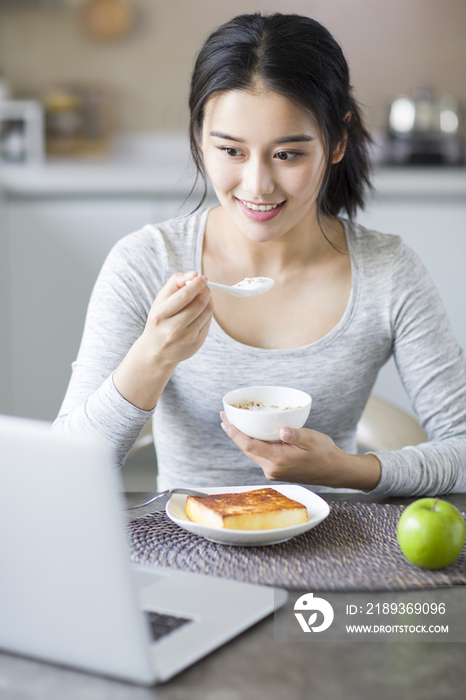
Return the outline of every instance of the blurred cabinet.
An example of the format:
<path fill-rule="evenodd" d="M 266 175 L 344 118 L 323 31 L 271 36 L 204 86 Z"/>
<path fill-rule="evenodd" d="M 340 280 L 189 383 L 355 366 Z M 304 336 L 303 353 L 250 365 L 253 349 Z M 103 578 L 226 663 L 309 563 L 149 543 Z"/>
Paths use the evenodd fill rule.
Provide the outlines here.
<path fill-rule="evenodd" d="M 8 321 L 7 333 L 2 333 L 2 346 L 4 378 L 0 387 L 3 392 L 0 410 L 7 413 L 49 420 L 56 417 L 70 377 L 71 365 L 77 354 L 90 293 L 106 255 L 117 240 L 149 223 L 156 223 L 176 215 L 183 200 L 168 197 L 161 199 L 146 197 L 124 197 L 10 198 L 3 203 L 1 231 L 2 314 Z"/>
<path fill-rule="evenodd" d="M 456 338 L 464 352 L 466 348 L 466 279 L 464 271 L 466 263 L 466 194 L 430 193 L 414 195 L 401 191 L 396 194 L 379 195 L 370 202 L 366 212 L 358 216 L 358 221 L 368 228 L 387 233 L 397 234 L 418 254 L 431 276 L 439 292 L 447 311 Z M 380 373 L 373 392 L 412 413 L 409 400 L 399 378 L 394 361 L 390 360 Z"/>

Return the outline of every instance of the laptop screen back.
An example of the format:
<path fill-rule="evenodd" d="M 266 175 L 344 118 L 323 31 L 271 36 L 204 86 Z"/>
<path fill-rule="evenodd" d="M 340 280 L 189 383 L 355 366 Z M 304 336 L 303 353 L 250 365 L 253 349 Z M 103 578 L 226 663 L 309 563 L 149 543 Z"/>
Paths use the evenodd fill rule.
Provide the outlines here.
<path fill-rule="evenodd" d="M 125 526 L 119 494 L 123 490 L 108 447 L 87 438 L 62 436 L 52 432 L 50 423 L 0 416 L 0 649 L 141 682 L 155 681 L 149 654 L 149 633 L 142 616 L 138 611 L 125 537 Z"/>

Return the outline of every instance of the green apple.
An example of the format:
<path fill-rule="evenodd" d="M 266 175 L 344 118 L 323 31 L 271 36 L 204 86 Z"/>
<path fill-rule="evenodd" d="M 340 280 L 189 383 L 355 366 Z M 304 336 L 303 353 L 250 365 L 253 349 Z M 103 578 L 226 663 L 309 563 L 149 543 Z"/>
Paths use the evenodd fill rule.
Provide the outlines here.
<path fill-rule="evenodd" d="M 404 555 L 410 562 L 419 567 L 429 569 L 441 569 L 454 562 L 458 557 L 465 542 L 466 528 L 464 518 L 455 506 L 446 501 L 435 498 L 424 498 L 411 503 L 403 512 L 398 522 L 397 535 L 399 544 Z"/>

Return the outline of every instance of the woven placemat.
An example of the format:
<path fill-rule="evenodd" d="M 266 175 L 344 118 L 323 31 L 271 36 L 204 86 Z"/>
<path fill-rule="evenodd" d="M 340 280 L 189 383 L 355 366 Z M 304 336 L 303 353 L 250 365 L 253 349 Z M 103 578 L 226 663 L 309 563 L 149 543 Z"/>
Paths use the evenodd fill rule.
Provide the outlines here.
<path fill-rule="evenodd" d="M 455 563 L 444 569 L 433 571 L 420 569 L 410 564 L 401 553 L 396 536 L 397 523 L 404 505 L 331 502 L 329 516 L 315 528 L 284 543 L 258 547 L 240 547 L 217 544 L 183 530 L 170 520 L 163 511 L 149 514 L 133 521 L 129 526 L 131 557 L 135 563 L 150 564 L 259 584 L 283 587 L 291 589 L 334 590 L 399 590 L 424 589 L 466 584 L 466 547 Z"/>

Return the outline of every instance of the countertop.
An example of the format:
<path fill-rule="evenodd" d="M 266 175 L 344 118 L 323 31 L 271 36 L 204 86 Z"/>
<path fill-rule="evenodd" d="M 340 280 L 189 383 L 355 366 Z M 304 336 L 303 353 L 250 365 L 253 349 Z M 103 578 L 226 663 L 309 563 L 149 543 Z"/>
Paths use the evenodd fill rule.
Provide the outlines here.
<path fill-rule="evenodd" d="M 194 183 L 194 167 L 190 162 L 188 142 L 183 134 L 141 135 L 116 139 L 107 157 L 100 159 L 79 159 L 65 158 L 50 160 L 34 165 L 0 164 L 0 189 L 8 196 L 14 197 L 85 196 L 125 195 L 130 196 L 158 196 L 168 194 L 186 197 Z M 466 167 L 390 167 L 377 164 L 374 169 L 374 186 L 378 195 L 427 196 L 466 196 Z"/>
<path fill-rule="evenodd" d="M 83 162 L 57 161 L 47 162 L 42 165 L 4 165 L 0 167 L 0 187 L 6 196 L 21 197 L 55 196 L 59 197 L 76 195 L 85 196 L 131 195 L 146 196 L 169 194 L 188 195 L 195 178 L 189 172 L 187 163 L 162 163 L 156 164 L 115 161 L 108 160 L 100 162 Z"/>
<path fill-rule="evenodd" d="M 387 642 L 334 642 L 284 643 L 274 638 L 274 617 L 270 616 L 226 645 L 165 684 L 152 688 L 139 687 L 5 654 L 0 654 L 0 695 L 3 700 L 85 700 L 91 697 L 95 700 L 265 700 L 307 700 L 314 697 L 320 700 L 394 700 L 401 697 L 413 700 L 447 700 L 463 697 L 466 678 L 465 647 L 463 642 L 418 642 L 398 640 Z M 450 615 L 463 619 L 466 615 L 466 585 L 451 588 L 409 593 L 424 601 L 444 600 Z M 362 605 L 396 601 L 400 592 L 380 593 L 352 593 Z M 363 494 L 330 494 L 328 500 L 370 501 L 375 499 Z M 446 497 L 462 511 L 466 510 L 466 494 Z M 284 611 L 293 619 L 293 604 L 299 592 L 294 591 Z M 144 501 L 147 495 L 134 493 L 128 496 L 132 504 Z M 410 499 L 391 499 L 387 502 L 407 504 Z M 139 517 L 148 508 L 132 513 L 131 517 Z M 345 600 L 350 600 L 347 593 L 334 594 Z"/>

